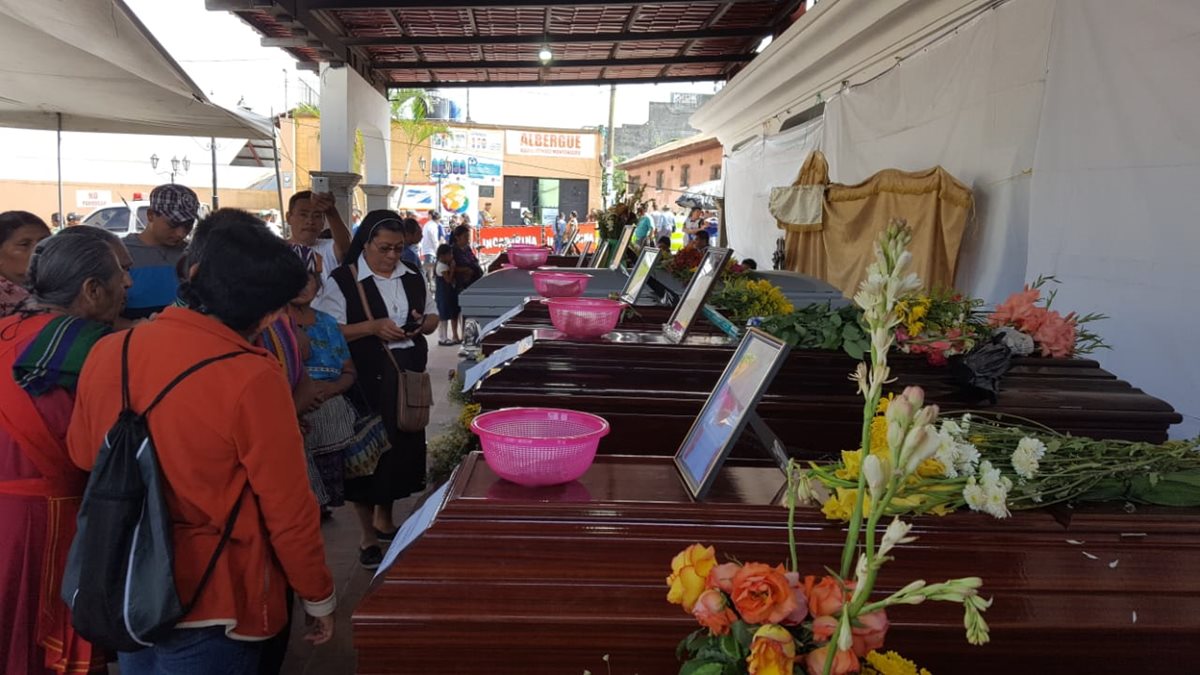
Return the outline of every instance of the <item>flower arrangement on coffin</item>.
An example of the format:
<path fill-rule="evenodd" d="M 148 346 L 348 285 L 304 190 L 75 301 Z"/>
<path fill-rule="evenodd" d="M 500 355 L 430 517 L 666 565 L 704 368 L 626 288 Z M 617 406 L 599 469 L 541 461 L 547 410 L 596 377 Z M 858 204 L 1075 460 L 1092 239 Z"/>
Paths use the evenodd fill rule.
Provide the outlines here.
<path fill-rule="evenodd" d="M 598 235 L 601 240 L 615 239 L 619 237 L 624 227 L 628 225 L 636 225 L 638 220 L 637 213 L 637 206 L 641 201 L 645 186 L 639 186 L 636 191 L 627 195 L 623 192 L 619 193 L 613 205 L 606 209 L 598 212 L 596 218 Z"/>
<path fill-rule="evenodd" d="M 704 258 L 704 253 L 697 249 L 689 246 L 682 249 L 661 263 L 666 271 L 681 281 L 688 282 L 695 273 Z M 750 270 L 735 259 L 731 258 L 722 271 L 720 278 L 725 281 L 745 276 Z"/>
<path fill-rule="evenodd" d="M 927 294 L 918 294 L 901 301 L 898 306 L 903 319 L 896 329 L 896 344 L 903 353 L 924 354 L 931 365 L 944 366 L 951 356 L 967 353 L 991 334 L 985 319 L 979 311 L 984 304 L 982 300 L 967 297 L 952 290 L 940 289 Z"/>
<path fill-rule="evenodd" d="M 769 317 L 792 313 L 794 308 L 782 290 L 766 279 L 750 279 L 744 276 L 728 279 L 719 290 L 712 294 L 708 302 L 718 309 L 736 325 L 746 325 L 748 320 L 758 317 Z"/>
<path fill-rule="evenodd" d="M 909 525 L 895 517 L 877 543 L 878 525 L 902 487 L 935 452 L 937 406 L 924 406 L 921 390 L 912 388 L 890 403 L 883 432 L 889 444 L 887 453 L 872 453 L 872 431 L 884 384 L 889 378 L 887 354 L 894 341 L 894 330 L 901 320 L 898 302 L 921 286 L 916 276 L 904 272 L 912 257 L 905 249 L 912 238 L 903 221 L 892 221 L 876 246 L 876 259 L 854 300 L 862 309 L 870 341 L 870 364 L 862 363 L 851 377 L 864 397 L 862 440 L 865 460 L 856 480 L 839 572 L 818 576 L 800 574 L 793 520 L 797 501 L 811 497 L 810 483 L 794 464 L 789 466 L 788 488 L 790 566 L 731 562 L 718 565 L 714 548 L 694 543 L 672 559 L 668 599 L 696 617 L 702 628 L 680 642 L 679 655 L 686 660 L 680 675 L 793 675 L 798 666 L 812 675 L 840 674 L 864 671 L 863 658 L 871 670 L 890 673 L 916 672 L 916 667 L 895 654 L 881 653 L 888 628 L 887 609 L 900 605 L 942 600 L 963 605 L 967 640 L 975 645 L 988 642 L 988 627 L 981 614 L 992 604 L 980 595 L 981 578 L 969 577 L 931 584 L 916 579 L 883 599 L 872 597 L 878 573 L 900 545 L 913 541 Z"/>
<path fill-rule="evenodd" d="M 862 310 L 853 304 L 834 309 L 830 303 L 815 303 L 784 314 L 768 317 L 759 325 L 763 330 L 787 342 L 792 348 L 809 349 L 842 350 L 855 360 L 861 360 L 869 347 L 869 340 L 862 324 Z"/>
<path fill-rule="evenodd" d="M 1040 276 L 1033 284 L 1027 285 L 1022 292 L 1015 293 L 997 307 L 988 318 L 988 323 L 1003 335 L 1003 343 L 1011 349 L 1014 355 L 1023 356 L 1038 351 L 1043 357 L 1066 358 L 1107 348 L 1101 337 L 1087 328 L 1086 324 L 1107 318 L 1104 314 L 1091 313 L 1080 316 L 1073 312 L 1065 316 L 1050 308 L 1057 291 L 1051 291 L 1043 298 L 1041 289 L 1049 282 L 1058 283 L 1054 276 Z"/>
<path fill-rule="evenodd" d="M 919 465 L 915 474 L 902 485 L 886 511 L 888 515 L 927 513 L 942 515 L 964 507 L 1004 519 L 1013 510 L 1037 508 L 1064 502 L 1097 502 L 1115 500 L 1169 506 L 1200 506 L 1200 438 L 1156 444 L 1074 437 L 1038 427 L 1004 423 L 968 415 L 943 420 L 939 428 L 932 432 L 934 454 Z M 830 465 L 813 465 L 806 475 L 811 480 L 807 488 L 829 519 L 848 520 L 860 473 L 866 469 L 861 450 L 842 452 L 841 461 Z M 871 453 L 887 452 L 885 411 L 873 421 Z"/>

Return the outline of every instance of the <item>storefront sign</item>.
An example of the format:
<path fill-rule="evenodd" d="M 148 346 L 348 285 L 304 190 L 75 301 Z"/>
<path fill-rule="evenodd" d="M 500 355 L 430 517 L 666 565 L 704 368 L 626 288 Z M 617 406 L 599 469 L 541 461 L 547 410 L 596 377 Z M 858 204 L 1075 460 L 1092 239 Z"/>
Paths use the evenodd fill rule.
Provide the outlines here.
<path fill-rule="evenodd" d="M 590 159 L 595 157 L 595 136 L 590 134 L 509 130 L 506 134 L 506 151 L 509 155 L 578 158 Z"/>
<path fill-rule="evenodd" d="M 112 202 L 112 198 L 111 191 L 103 190 L 76 190 L 76 207 L 93 208 L 104 206 Z"/>

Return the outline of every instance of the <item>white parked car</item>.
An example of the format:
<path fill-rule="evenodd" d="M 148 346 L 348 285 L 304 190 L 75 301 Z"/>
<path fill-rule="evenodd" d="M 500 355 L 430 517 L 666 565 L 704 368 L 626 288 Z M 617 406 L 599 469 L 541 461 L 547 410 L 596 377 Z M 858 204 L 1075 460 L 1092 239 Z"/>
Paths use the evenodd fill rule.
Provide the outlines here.
<path fill-rule="evenodd" d="M 121 237 L 130 234 L 140 233 L 145 229 L 147 221 L 147 212 L 149 208 L 149 201 L 139 200 L 106 205 L 96 209 L 83 219 L 81 225 L 99 227 L 107 230 Z M 201 202 L 198 219 L 203 219 L 209 212 L 209 206 Z"/>

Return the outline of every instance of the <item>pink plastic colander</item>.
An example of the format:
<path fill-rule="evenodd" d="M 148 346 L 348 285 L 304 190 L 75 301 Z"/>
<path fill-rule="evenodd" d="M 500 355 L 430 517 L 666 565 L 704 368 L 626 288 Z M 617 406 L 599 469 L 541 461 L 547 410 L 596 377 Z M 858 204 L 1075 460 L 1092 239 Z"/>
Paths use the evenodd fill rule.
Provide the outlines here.
<path fill-rule="evenodd" d="M 548 298 L 555 297 L 575 297 L 583 295 L 592 276 L 585 273 L 537 271 L 531 272 L 535 290 L 540 296 Z"/>
<path fill-rule="evenodd" d="M 507 250 L 508 261 L 517 267 L 523 269 L 534 269 L 545 264 L 550 254 L 550 250 L 544 247 L 528 245 L 512 245 Z"/>
<path fill-rule="evenodd" d="M 550 298 L 545 301 L 549 309 L 551 321 L 555 328 L 571 337 L 597 337 L 612 331 L 619 321 L 625 304 L 615 300 L 596 298 Z"/>
<path fill-rule="evenodd" d="M 593 461 L 600 439 L 609 433 L 609 424 L 602 418 L 591 414 L 564 409 L 542 408 L 510 408 L 478 415 L 472 422 L 471 429 L 480 439 L 485 461 L 496 474 L 507 480 L 530 487 L 554 485 L 573 481 L 583 475 Z"/>

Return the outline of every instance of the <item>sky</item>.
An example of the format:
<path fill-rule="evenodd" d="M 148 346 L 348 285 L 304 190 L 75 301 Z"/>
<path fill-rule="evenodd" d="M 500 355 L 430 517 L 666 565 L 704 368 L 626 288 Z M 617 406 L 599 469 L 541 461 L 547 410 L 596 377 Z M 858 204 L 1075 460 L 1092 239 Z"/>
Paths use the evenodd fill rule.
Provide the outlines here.
<path fill-rule="evenodd" d="M 206 11 L 204 0 L 125 0 L 130 7 L 212 101 L 230 108 L 241 103 L 262 116 L 281 111 L 296 100 L 297 91 L 307 87 L 319 92 L 319 76 L 295 69 L 295 60 L 281 49 L 261 47 L 259 34 L 228 12 Z M 470 117 L 477 123 L 545 126 L 574 128 L 607 124 L 609 87 L 537 87 L 470 90 Z M 645 123 L 650 100 L 667 101 L 672 92 L 715 93 L 715 83 L 675 83 L 668 85 L 624 85 L 618 87 L 616 125 Z M 442 93 L 465 108 L 467 95 L 464 90 L 448 90 Z M 285 82 L 289 92 L 285 100 Z"/>

